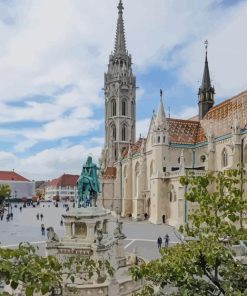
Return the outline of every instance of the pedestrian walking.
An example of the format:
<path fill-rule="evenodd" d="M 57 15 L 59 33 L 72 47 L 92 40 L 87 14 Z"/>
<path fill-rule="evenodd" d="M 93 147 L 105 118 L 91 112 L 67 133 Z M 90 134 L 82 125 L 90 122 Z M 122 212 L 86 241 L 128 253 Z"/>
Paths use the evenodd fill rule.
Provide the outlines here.
<path fill-rule="evenodd" d="M 63 226 L 63 220 L 61 218 L 60 225 L 61 226 Z"/>
<path fill-rule="evenodd" d="M 39 220 L 39 214 L 38 212 L 36 216 L 37 220 Z"/>
<path fill-rule="evenodd" d="M 40 216 L 42 222 L 43 219 L 43 214 L 41 212 Z"/>
<path fill-rule="evenodd" d="M 165 247 L 168 247 L 169 243 L 169 241 L 170 239 L 168 234 L 166 234 L 164 238 L 165 240 Z"/>
<path fill-rule="evenodd" d="M 19 210 L 20 208 L 20 213 L 22 210 L 22 206 L 20 206 Z"/>
<path fill-rule="evenodd" d="M 44 224 L 41 224 L 41 233 L 44 237 L 45 233 L 45 228 Z"/>
<path fill-rule="evenodd" d="M 158 248 L 160 249 L 162 245 L 162 238 L 159 236 L 157 240 Z"/>

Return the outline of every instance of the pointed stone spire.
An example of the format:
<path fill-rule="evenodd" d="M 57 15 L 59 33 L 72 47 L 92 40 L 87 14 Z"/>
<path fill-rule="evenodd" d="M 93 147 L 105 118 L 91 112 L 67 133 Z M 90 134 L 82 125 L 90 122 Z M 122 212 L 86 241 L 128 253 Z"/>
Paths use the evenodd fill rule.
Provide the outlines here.
<path fill-rule="evenodd" d="M 205 56 L 205 62 L 203 76 L 202 80 L 201 89 L 210 89 L 211 87 L 211 83 L 209 69 L 207 55 L 208 42 L 206 39 L 205 43 L 205 47 L 206 51 Z"/>
<path fill-rule="evenodd" d="M 115 45 L 114 54 L 119 55 L 117 54 L 123 55 L 127 54 L 125 37 L 124 26 L 123 16 L 123 12 L 124 6 L 123 8 L 122 0 L 120 0 L 120 1 L 117 8 L 118 8 L 118 15 L 117 28 L 116 32 Z"/>
<path fill-rule="evenodd" d="M 165 113 L 164 109 L 163 100 L 163 92 L 164 91 L 160 90 L 160 101 L 155 120 L 155 124 L 156 128 L 163 129 L 167 129 L 167 122 Z"/>
<path fill-rule="evenodd" d="M 208 42 L 206 39 L 205 44 L 205 62 L 203 74 L 202 82 L 198 92 L 199 106 L 199 119 L 201 120 L 211 108 L 213 106 L 214 102 L 214 97 L 215 91 L 211 84 L 209 68 L 208 63 L 208 59 L 207 55 L 208 51 L 207 50 L 208 46 Z"/>

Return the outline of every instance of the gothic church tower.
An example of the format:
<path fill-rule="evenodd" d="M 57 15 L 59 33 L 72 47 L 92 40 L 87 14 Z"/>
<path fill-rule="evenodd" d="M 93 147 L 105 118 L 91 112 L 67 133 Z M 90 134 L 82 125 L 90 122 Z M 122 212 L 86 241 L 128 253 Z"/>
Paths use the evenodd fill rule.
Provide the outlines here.
<path fill-rule="evenodd" d="M 124 30 L 123 11 L 124 8 L 121 0 L 119 1 L 118 8 L 118 17 L 116 35 L 114 52 L 110 55 L 109 59 L 108 70 L 104 77 L 105 105 L 105 135 L 104 158 L 104 167 L 111 167 L 118 159 L 120 153 L 131 144 L 135 143 L 135 136 L 136 114 L 135 110 L 136 102 L 136 79 L 132 72 L 132 64 L 131 57 L 126 48 L 125 34 Z"/>
<path fill-rule="evenodd" d="M 210 77 L 209 68 L 208 64 L 207 53 L 208 41 L 205 41 L 206 54 L 205 59 L 205 63 L 202 81 L 202 83 L 199 89 L 198 94 L 199 115 L 199 120 L 203 119 L 203 118 L 209 110 L 213 107 L 214 103 L 214 98 L 215 90 L 213 86 L 212 88 Z"/>

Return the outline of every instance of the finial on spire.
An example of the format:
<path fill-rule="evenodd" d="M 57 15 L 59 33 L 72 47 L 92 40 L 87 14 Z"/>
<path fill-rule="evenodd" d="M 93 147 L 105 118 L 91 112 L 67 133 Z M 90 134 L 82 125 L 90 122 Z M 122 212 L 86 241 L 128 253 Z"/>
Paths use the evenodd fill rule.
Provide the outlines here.
<path fill-rule="evenodd" d="M 121 12 L 122 14 L 123 9 L 124 9 L 123 5 L 122 0 L 120 0 L 117 8 L 118 8 L 120 14 Z"/>
<path fill-rule="evenodd" d="M 204 45 L 205 45 L 206 57 L 206 61 L 207 59 L 207 54 L 208 44 L 208 40 L 205 40 Z"/>
<path fill-rule="evenodd" d="M 115 54 L 119 54 L 126 55 L 127 54 L 125 38 L 124 25 L 123 16 L 123 12 L 124 6 L 123 8 L 122 0 L 120 0 L 120 1 L 117 8 L 118 8 L 118 15 L 117 28 L 115 42 L 115 48 L 114 52 Z"/>
<path fill-rule="evenodd" d="M 164 90 L 160 89 L 160 96 L 161 100 L 163 96 L 163 91 Z"/>

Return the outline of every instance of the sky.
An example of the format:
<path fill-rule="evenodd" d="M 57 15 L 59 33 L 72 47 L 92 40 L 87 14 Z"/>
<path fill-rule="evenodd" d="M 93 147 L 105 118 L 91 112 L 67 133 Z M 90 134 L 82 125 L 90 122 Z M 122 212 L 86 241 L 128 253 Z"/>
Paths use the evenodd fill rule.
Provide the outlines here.
<path fill-rule="evenodd" d="M 83 163 L 89 154 L 97 161 L 104 143 L 104 73 L 107 68 L 109 55 L 113 49 L 116 29 L 118 0 L 0 0 L 0 170 L 13 170 L 32 180 L 46 180 L 58 177 L 64 173 L 79 174 Z M 189 118 L 197 113 L 197 93 L 202 77 L 205 55 L 204 41 L 209 40 L 208 56 L 211 79 L 216 91 L 216 104 L 247 89 L 246 71 L 247 67 L 247 41 L 245 37 L 247 25 L 247 0 L 123 0 L 126 39 L 128 51 L 132 54 L 133 70 L 137 78 L 137 137 L 146 135 L 152 114 L 159 102 L 159 90 L 163 89 L 166 114 L 178 118 Z"/>

